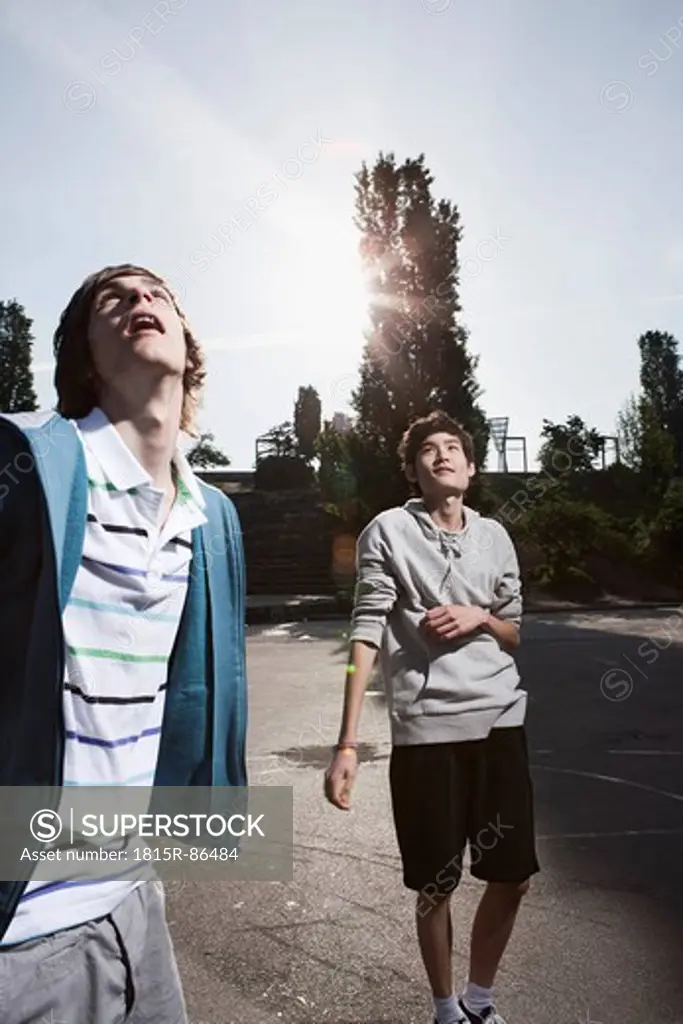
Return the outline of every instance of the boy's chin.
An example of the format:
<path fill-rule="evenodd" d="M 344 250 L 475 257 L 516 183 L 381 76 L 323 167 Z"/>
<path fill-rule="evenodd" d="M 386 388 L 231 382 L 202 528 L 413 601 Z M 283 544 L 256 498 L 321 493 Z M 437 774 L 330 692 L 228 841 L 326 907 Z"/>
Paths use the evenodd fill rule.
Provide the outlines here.
<path fill-rule="evenodd" d="M 186 366 L 180 364 L 170 353 L 157 343 L 154 342 L 145 346 L 144 342 L 134 353 L 134 359 L 130 368 L 142 371 L 146 369 L 152 373 L 156 373 L 165 376 L 182 376 Z"/>
<path fill-rule="evenodd" d="M 427 494 L 432 500 L 443 500 L 450 497 L 460 498 L 464 495 L 464 491 L 462 487 L 445 483 L 440 485 L 437 483 L 434 487 L 430 488 Z"/>

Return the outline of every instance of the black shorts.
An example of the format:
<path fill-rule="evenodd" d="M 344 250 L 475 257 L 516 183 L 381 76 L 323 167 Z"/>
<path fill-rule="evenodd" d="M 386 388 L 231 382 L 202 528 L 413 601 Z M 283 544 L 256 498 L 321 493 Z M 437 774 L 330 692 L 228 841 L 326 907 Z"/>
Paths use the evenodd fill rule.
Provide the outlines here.
<path fill-rule="evenodd" d="M 533 796 L 525 727 L 493 728 L 486 739 L 474 741 L 393 747 L 390 762 L 390 782 L 395 829 L 403 864 L 404 885 L 418 892 L 427 889 L 431 895 L 445 895 L 454 890 L 460 881 L 465 847 L 469 845 L 471 875 L 484 881 L 520 883 L 540 870 L 535 851 Z"/>

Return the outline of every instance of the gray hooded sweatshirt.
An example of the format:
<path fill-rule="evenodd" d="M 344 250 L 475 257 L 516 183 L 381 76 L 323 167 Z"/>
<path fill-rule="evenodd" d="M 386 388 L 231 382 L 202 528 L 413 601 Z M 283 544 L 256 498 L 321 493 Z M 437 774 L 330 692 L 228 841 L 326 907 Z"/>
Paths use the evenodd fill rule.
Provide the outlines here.
<path fill-rule="evenodd" d="M 420 627 L 427 611 L 435 606 L 451 604 L 479 606 L 502 619 L 521 625 L 522 605 L 519 564 L 511 538 L 503 525 L 464 506 L 464 529 L 454 533 L 438 527 L 419 498 L 376 515 L 360 534 L 357 544 L 357 574 L 350 641 L 363 640 L 380 649 L 379 665 L 387 698 L 393 744 L 402 745 L 466 741 L 485 738 L 493 727 L 509 727 L 524 724 L 527 693 L 519 687 L 520 678 L 514 659 L 492 635 L 480 629 L 450 642 L 429 638 Z"/>

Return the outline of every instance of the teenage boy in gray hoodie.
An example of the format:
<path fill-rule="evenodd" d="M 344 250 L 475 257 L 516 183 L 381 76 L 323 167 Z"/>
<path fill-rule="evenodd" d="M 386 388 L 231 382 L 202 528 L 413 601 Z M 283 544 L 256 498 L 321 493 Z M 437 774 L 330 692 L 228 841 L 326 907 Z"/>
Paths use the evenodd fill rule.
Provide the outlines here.
<path fill-rule="evenodd" d="M 475 471 L 472 437 L 445 413 L 437 411 L 410 424 L 398 448 L 402 466 L 416 498 L 378 514 L 361 533 L 357 545 L 357 577 L 340 737 L 325 777 L 325 794 L 334 806 L 348 811 L 357 769 L 358 728 L 364 695 L 378 653 L 390 718 L 392 746 L 389 774 L 393 816 L 406 887 L 417 892 L 416 919 L 418 943 L 434 1001 L 437 1024 L 505 1024 L 493 1003 L 493 982 L 531 876 L 539 870 L 535 848 L 533 801 L 525 728 L 526 698 L 512 652 L 519 646 L 522 609 L 520 573 L 516 553 L 507 530 L 495 519 L 482 517 L 462 501 Z M 468 981 L 459 996 L 453 993 L 451 897 L 461 878 L 463 851 L 469 845 L 471 874 L 487 883 L 473 923 Z"/>

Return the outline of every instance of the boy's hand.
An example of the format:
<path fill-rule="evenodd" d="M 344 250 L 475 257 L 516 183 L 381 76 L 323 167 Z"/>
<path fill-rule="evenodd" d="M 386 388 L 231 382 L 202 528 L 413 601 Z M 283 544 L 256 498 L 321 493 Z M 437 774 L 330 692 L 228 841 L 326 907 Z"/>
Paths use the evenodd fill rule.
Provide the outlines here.
<path fill-rule="evenodd" d="M 345 751 L 336 751 L 325 773 L 324 782 L 324 789 L 327 800 L 339 809 L 350 810 L 350 796 L 357 770 L 357 756 L 355 750 L 350 749 Z"/>
<path fill-rule="evenodd" d="M 488 613 L 482 608 L 475 606 L 445 605 L 430 609 L 423 621 L 423 625 L 428 634 L 435 638 L 443 640 L 451 640 L 468 634 L 483 626 L 488 618 Z"/>

